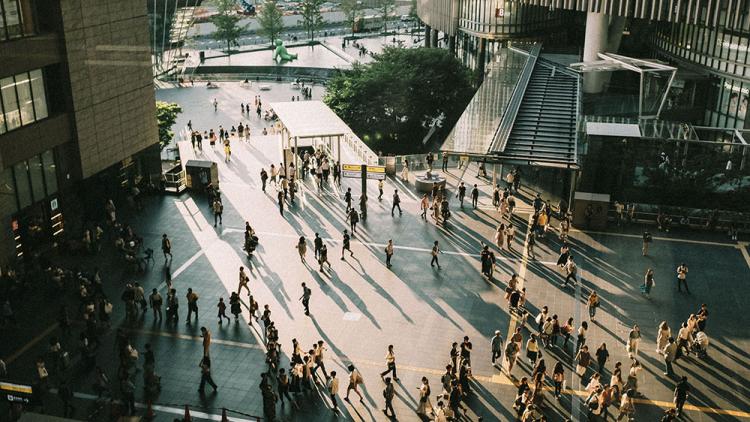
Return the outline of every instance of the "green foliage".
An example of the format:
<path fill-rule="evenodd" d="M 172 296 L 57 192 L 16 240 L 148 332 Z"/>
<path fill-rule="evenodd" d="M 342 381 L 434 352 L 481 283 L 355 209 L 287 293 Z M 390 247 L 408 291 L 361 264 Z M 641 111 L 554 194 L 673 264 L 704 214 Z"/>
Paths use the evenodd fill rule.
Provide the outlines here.
<path fill-rule="evenodd" d="M 435 120 L 443 117 L 441 127 L 433 138 L 438 139 L 451 129 L 473 95 L 470 72 L 458 60 L 444 49 L 404 49 L 391 47 L 375 57 L 375 61 L 365 65 L 355 64 L 352 70 L 346 71 L 329 81 L 324 101 L 374 150 L 386 153 L 414 153 L 422 149 L 422 140 Z"/>
<path fill-rule="evenodd" d="M 362 16 L 363 12 L 362 7 L 361 0 L 342 0 L 340 4 L 341 9 L 345 17 L 345 21 L 350 29 L 353 29 L 354 24 L 357 18 Z"/>
<path fill-rule="evenodd" d="M 387 32 L 387 25 L 388 19 L 391 15 L 395 7 L 395 0 L 378 0 L 378 8 L 383 21 L 383 32 Z"/>
<path fill-rule="evenodd" d="M 312 40 L 314 40 L 315 31 L 319 30 L 322 26 L 324 22 L 321 12 L 321 7 L 325 0 L 303 0 L 301 5 L 302 25 L 308 34 L 308 37 Z"/>
<path fill-rule="evenodd" d="M 274 45 L 274 42 L 282 32 L 284 28 L 281 11 L 278 9 L 276 0 L 265 0 L 261 10 L 257 17 L 260 28 L 259 33 L 270 38 L 271 45 Z"/>
<path fill-rule="evenodd" d="M 176 103 L 172 103 L 157 101 L 156 104 L 156 115 L 159 131 L 160 148 L 162 149 L 172 141 L 174 134 L 172 128 L 176 121 L 177 117 L 182 111 L 182 109 L 180 105 Z"/>
<path fill-rule="evenodd" d="M 215 25 L 216 29 L 212 35 L 215 40 L 226 42 L 227 48 L 227 54 L 231 54 L 231 45 L 239 45 L 238 40 L 244 29 L 239 23 L 241 18 L 237 15 L 235 10 L 236 0 L 215 0 L 218 12 L 212 19 L 212 23 Z"/>

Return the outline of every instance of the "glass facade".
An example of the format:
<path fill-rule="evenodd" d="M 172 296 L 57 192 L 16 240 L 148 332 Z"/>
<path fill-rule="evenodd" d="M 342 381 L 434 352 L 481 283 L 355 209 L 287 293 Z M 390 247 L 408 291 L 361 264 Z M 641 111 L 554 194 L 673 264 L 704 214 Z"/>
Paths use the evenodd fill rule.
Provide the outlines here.
<path fill-rule="evenodd" d="M 43 74 L 41 68 L 31 71 L 0 79 L 0 134 L 10 131 L 48 117 L 48 113 Z"/>
<path fill-rule="evenodd" d="M 31 0 L 0 0 L 0 41 L 28 36 L 35 34 L 32 9 L 33 4 Z"/>
<path fill-rule="evenodd" d="M 54 153 L 51 149 L 43 153 L 9 167 L 0 172 L 0 195 L 7 196 L 15 212 L 21 210 L 57 192 L 58 188 Z"/>

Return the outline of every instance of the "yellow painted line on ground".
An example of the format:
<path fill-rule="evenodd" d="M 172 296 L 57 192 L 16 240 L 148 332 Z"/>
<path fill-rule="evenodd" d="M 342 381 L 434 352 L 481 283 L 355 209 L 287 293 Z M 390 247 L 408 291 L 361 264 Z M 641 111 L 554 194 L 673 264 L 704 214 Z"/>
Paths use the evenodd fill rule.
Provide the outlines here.
<path fill-rule="evenodd" d="M 749 242 L 739 242 L 737 246 L 735 247 L 739 248 L 748 266 L 749 268 L 750 266 L 750 254 L 747 249 Z"/>
<path fill-rule="evenodd" d="M 528 245 L 533 219 L 533 215 L 529 215 L 527 228 L 524 243 L 518 277 L 517 289 L 522 290 L 524 286 L 528 263 Z M 516 330 L 517 320 L 511 313 L 508 330 L 505 340 L 506 342 L 510 340 Z M 500 364 L 504 367 L 505 359 L 503 358 Z"/>
<path fill-rule="evenodd" d="M 51 325 L 42 332 L 27 343 L 15 352 L 8 357 L 5 361 L 6 364 L 10 364 L 21 356 L 27 351 L 52 332 L 58 327 L 59 323 L 54 323 Z"/>
<path fill-rule="evenodd" d="M 660 237 L 653 236 L 652 238 L 655 240 L 676 242 L 706 245 L 714 246 L 733 247 L 737 247 L 737 243 L 720 242 L 706 241 L 676 238 Z M 621 233 L 581 230 L 577 229 L 571 229 L 570 232 L 575 232 L 589 234 L 624 237 L 642 239 L 642 235 Z"/>
<path fill-rule="evenodd" d="M 722 409 L 703 406 L 698 406 L 686 404 L 683 409 L 700 412 L 732 416 L 740 418 L 750 418 L 750 412 L 731 409 Z M 131 329 L 132 332 L 197 342 L 202 343 L 202 338 L 199 336 L 139 329 Z M 503 374 L 483 375 L 475 374 L 471 377 L 477 381 L 515 387 L 516 383 Z M 398 364 L 397 370 L 439 376 L 443 374 L 443 370 Z M 212 338 L 212 344 L 219 344 L 247 349 L 264 350 L 261 345 L 249 343 Z M 338 359 L 344 363 L 353 363 L 357 365 L 379 368 L 385 368 L 385 363 L 364 359 Z M 673 402 L 645 399 L 634 399 L 635 403 L 655 406 L 667 409 L 674 407 Z M 563 389 L 562 394 L 586 397 L 589 393 L 583 390 Z M 544 388 L 551 391 L 552 387 L 547 386 Z"/>

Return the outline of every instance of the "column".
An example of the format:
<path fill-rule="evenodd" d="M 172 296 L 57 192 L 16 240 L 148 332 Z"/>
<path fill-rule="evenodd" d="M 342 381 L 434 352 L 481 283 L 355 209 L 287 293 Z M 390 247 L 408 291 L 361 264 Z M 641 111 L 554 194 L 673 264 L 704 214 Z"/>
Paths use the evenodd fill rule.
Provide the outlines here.
<path fill-rule="evenodd" d="M 430 48 L 432 47 L 431 43 L 432 39 L 432 29 L 429 25 L 425 25 L 425 40 L 424 38 L 425 46 L 426 48 Z"/>
<path fill-rule="evenodd" d="M 450 52 L 450 53 L 455 55 L 456 47 L 456 35 L 452 35 L 448 37 L 448 48 Z"/>
<path fill-rule="evenodd" d="M 605 14 L 588 12 L 586 22 L 583 61 L 588 62 L 598 60 L 598 53 L 606 51 L 608 38 L 608 31 L 609 17 Z M 600 93 L 603 88 L 603 73 L 599 72 L 589 72 L 584 74 L 583 85 L 584 92 L 593 94 Z"/>
<path fill-rule="evenodd" d="M 433 48 L 437 48 L 438 46 L 438 39 L 439 31 L 435 30 L 433 30 L 431 36 L 432 34 L 432 37 L 431 44 Z"/>

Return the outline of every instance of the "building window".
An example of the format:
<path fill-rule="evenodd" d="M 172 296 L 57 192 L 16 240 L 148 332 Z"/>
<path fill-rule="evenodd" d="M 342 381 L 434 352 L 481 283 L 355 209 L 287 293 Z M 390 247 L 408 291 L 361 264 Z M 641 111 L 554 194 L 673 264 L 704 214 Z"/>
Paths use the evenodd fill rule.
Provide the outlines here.
<path fill-rule="evenodd" d="M 0 41 L 10 39 L 34 35 L 35 33 L 32 16 L 32 0 L 0 0 Z"/>
<path fill-rule="evenodd" d="M 49 150 L 44 152 L 41 156 L 44 170 L 44 178 L 46 186 L 47 195 L 51 195 L 57 192 L 58 187 L 57 184 L 56 165 L 54 159 L 54 154 L 52 150 Z"/>
<path fill-rule="evenodd" d="M 47 103 L 46 98 L 43 74 L 41 69 L 0 79 L 0 97 L 2 106 L 0 120 L 0 134 L 48 117 Z"/>
<path fill-rule="evenodd" d="M 28 165 L 25 160 L 14 165 L 14 173 L 19 209 L 22 209 L 32 204 L 32 198 L 28 172 Z"/>
<path fill-rule="evenodd" d="M 0 195 L 6 193 L 15 197 L 14 205 L 18 203 L 18 209 L 23 209 L 56 193 L 58 189 L 58 184 L 53 150 L 48 150 L 41 154 L 24 161 L 15 164 L 0 175 Z"/>

